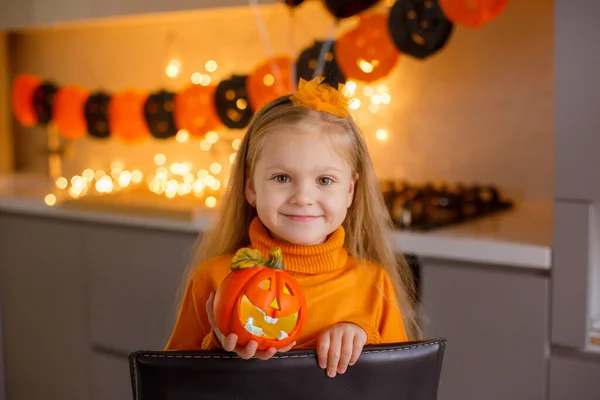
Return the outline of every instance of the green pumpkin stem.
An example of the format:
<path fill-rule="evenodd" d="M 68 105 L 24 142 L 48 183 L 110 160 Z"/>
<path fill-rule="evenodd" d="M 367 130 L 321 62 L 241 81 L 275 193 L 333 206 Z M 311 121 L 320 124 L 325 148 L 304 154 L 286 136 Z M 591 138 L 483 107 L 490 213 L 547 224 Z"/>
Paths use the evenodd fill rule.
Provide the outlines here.
<path fill-rule="evenodd" d="M 274 248 L 269 251 L 269 258 L 264 265 L 270 268 L 283 271 L 285 269 L 284 266 L 282 252 L 280 248 Z"/>

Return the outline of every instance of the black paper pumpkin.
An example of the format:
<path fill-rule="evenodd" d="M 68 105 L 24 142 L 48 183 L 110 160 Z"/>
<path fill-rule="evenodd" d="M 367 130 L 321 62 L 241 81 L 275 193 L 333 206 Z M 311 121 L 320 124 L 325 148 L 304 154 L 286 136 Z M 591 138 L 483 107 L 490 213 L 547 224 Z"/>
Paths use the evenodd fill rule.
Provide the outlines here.
<path fill-rule="evenodd" d="M 215 107 L 221 121 L 227 127 L 233 129 L 242 129 L 246 127 L 250 121 L 254 112 L 251 106 L 248 98 L 246 84 L 247 76 L 234 75 L 230 78 L 222 81 L 217 86 L 214 97 Z"/>
<path fill-rule="evenodd" d="M 296 63 L 297 77 L 306 80 L 311 80 L 318 64 L 321 51 L 323 46 L 326 42 L 316 41 L 312 46 L 305 49 L 300 55 Z M 319 76 L 330 77 L 335 75 L 336 82 L 332 87 L 337 87 L 337 83 L 344 83 L 346 79 L 341 72 L 335 58 L 334 47 L 336 43 L 331 43 L 328 50 L 325 54 L 323 67 Z"/>
<path fill-rule="evenodd" d="M 398 0 L 391 9 L 389 14 L 388 25 L 390 36 L 400 52 L 418 58 L 423 59 L 432 55 L 438 51 L 445 45 L 452 33 L 453 29 L 453 24 L 446 18 L 441 9 L 437 0 Z"/>
<path fill-rule="evenodd" d="M 358 14 L 377 4 L 381 0 L 323 0 L 326 8 L 333 16 L 339 19 L 348 18 Z"/>
<path fill-rule="evenodd" d="M 303 0 L 284 0 L 284 2 L 288 7 L 293 8 L 297 7 L 303 3 L 305 1 Z"/>
<path fill-rule="evenodd" d="M 54 84 L 50 82 L 44 82 L 35 90 L 33 98 L 33 105 L 36 116 L 37 123 L 41 125 L 47 125 L 52 119 L 54 99 L 55 95 L 59 88 Z"/>
<path fill-rule="evenodd" d="M 98 92 L 91 95 L 86 102 L 84 108 L 84 114 L 87 126 L 88 134 L 93 137 L 103 139 L 110 137 L 110 129 L 108 117 L 108 107 L 110 100 L 110 96 L 102 92 Z"/>
<path fill-rule="evenodd" d="M 144 105 L 144 116 L 149 130 L 152 136 L 158 139 L 166 139 L 175 136 L 178 130 L 175 124 L 173 113 L 175 106 L 175 93 L 162 90 L 160 91 L 149 95 Z"/>

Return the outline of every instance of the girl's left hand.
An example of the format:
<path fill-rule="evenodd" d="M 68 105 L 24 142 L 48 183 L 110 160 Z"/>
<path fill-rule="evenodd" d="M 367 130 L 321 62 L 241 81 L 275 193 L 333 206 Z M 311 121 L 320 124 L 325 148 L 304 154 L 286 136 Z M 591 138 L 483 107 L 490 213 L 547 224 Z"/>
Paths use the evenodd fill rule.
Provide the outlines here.
<path fill-rule="evenodd" d="M 327 369 L 327 375 L 332 378 L 336 376 L 336 373 L 343 374 L 349 365 L 354 365 L 357 361 L 367 340 L 367 335 L 365 331 L 357 325 L 350 323 L 338 323 L 322 332 L 318 339 L 317 349 L 317 353 L 319 365 L 322 369 Z"/>

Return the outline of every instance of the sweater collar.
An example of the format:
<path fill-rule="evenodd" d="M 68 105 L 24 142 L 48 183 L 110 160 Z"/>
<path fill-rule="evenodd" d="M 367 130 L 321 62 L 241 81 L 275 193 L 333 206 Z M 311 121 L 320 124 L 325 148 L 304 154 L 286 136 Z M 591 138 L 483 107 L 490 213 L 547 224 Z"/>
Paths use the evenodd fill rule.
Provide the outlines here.
<path fill-rule="evenodd" d="M 332 233 L 323 244 L 313 245 L 300 245 L 278 240 L 271 237 L 263 224 L 257 216 L 250 224 L 249 235 L 252 247 L 260 251 L 266 257 L 271 249 L 277 247 L 282 249 L 284 265 L 286 270 L 304 274 L 318 274 L 334 272 L 344 267 L 348 258 L 348 253 L 344 247 L 345 233 L 344 228 L 341 226 Z"/>

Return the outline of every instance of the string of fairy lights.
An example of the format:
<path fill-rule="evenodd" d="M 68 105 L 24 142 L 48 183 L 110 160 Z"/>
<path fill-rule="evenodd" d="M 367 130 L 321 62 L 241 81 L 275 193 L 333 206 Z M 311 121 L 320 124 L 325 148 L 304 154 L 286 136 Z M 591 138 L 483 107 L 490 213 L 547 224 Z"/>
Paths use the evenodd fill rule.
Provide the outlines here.
<path fill-rule="evenodd" d="M 137 169 L 128 169 L 125 162 L 120 160 L 112 161 L 107 169 L 96 169 L 88 168 L 70 177 L 61 176 L 55 179 L 55 193 L 48 194 L 45 198 L 45 202 L 49 207 L 58 204 L 61 198 L 79 199 L 90 194 L 95 196 L 110 195 L 126 190 L 137 189 L 146 190 L 150 193 L 172 199 L 180 197 L 193 197 L 199 200 L 208 208 L 216 207 L 227 186 L 230 165 L 234 163 L 241 141 L 239 132 L 238 137 L 230 141 L 228 161 L 219 162 L 215 161 L 201 168 L 193 166 L 198 162 L 182 161 L 169 162 L 166 155 L 162 153 L 153 154 L 154 170 L 144 171 Z M 350 96 L 349 108 L 353 111 L 354 117 L 363 110 L 373 115 L 380 113 L 393 100 L 385 83 L 364 84 L 349 79 L 345 84 L 346 93 Z M 205 72 L 193 71 L 188 78 L 193 84 L 208 86 L 213 80 L 211 74 L 219 68 L 217 62 L 211 59 L 204 64 Z M 210 152 L 223 141 L 217 132 L 211 130 L 199 142 L 198 146 L 204 152 Z M 171 59 L 166 64 L 164 72 L 168 78 L 175 79 L 182 73 L 182 63 L 177 59 Z M 175 140 L 183 144 L 199 141 L 186 130 L 182 129 L 176 133 Z M 388 140 L 389 134 L 386 128 L 376 128 L 373 133 L 376 140 L 382 142 Z M 360 66 L 364 70 L 370 68 L 367 64 Z"/>

